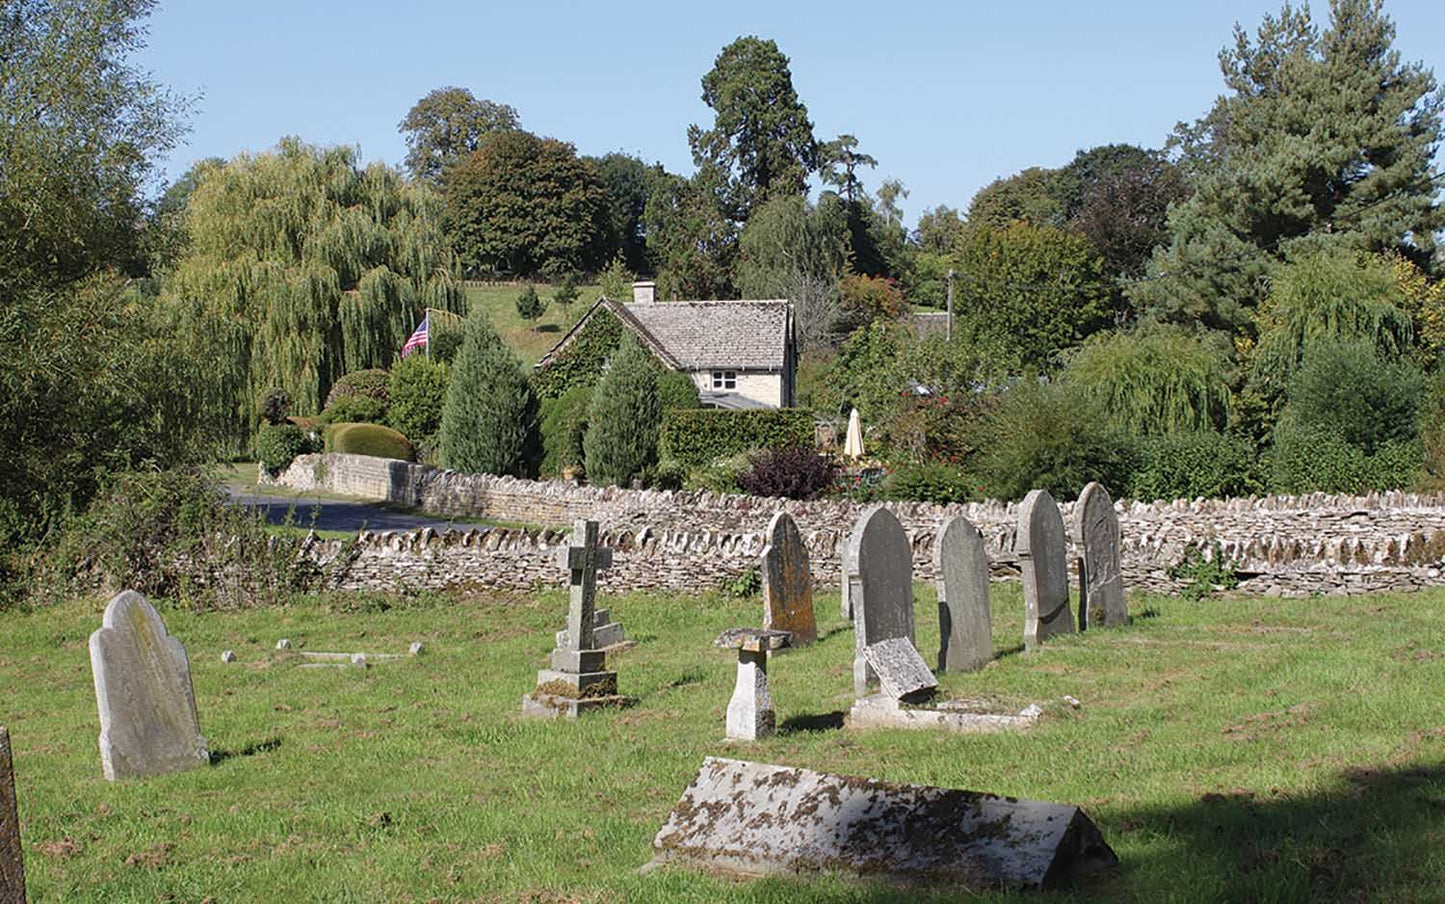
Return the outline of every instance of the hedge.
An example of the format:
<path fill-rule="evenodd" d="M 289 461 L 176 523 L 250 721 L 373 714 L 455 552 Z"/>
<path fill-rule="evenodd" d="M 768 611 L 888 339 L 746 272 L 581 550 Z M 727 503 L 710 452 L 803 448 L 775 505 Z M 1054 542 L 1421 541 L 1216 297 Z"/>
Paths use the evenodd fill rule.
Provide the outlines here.
<path fill-rule="evenodd" d="M 661 457 L 696 466 L 753 449 L 770 449 L 812 445 L 814 441 L 814 419 L 808 409 L 767 409 L 745 410 L 709 409 L 670 409 L 664 412 L 659 438 Z"/>
<path fill-rule="evenodd" d="M 416 459 L 413 445 L 399 432 L 384 426 L 366 423 L 342 423 L 334 425 L 327 430 L 325 436 L 326 451 L 412 461 Z"/>

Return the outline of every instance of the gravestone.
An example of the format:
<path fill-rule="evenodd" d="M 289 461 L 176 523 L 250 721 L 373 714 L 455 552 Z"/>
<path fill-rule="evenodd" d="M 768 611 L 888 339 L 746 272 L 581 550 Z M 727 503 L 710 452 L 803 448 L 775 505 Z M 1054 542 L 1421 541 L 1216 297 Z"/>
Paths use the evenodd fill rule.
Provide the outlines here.
<path fill-rule="evenodd" d="M 21 844 L 10 738 L 6 727 L 0 725 L 0 904 L 25 904 L 26 896 Z"/>
<path fill-rule="evenodd" d="M 674 864 L 750 877 L 838 871 L 910 882 L 925 882 L 982 893 L 1002 888 L 1048 888 L 1115 864 L 1119 861 L 1091 820 L 1077 807 L 1002 797 L 983 793 L 828 774 L 782 766 L 708 757 L 655 837 L 653 865 Z"/>
<path fill-rule="evenodd" d="M 968 519 L 960 515 L 949 519 L 940 530 L 935 541 L 934 558 L 940 627 L 939 673 L 979 670 L 992 659 L 991 613 L 989 599 L 989 565 L 982 536 Z"/>
<path fill-rule="evenodd" d="M 1067 554 L 1065 528 L 1059 508 L 1049 493 L 1043 490 L 1032 490 L 1027 494 L 1019 510 L 1015 547 L 1022 573 L 1026 605 L 1025 640 L 1026 650 L 1033 651 L 1048 637 L 1075 631 L 1075 626 L 1070 613 L 1066 558 Z"/>
<path fill-rule="evenodd" d="M 730 740 L 755 740 L 775 733 L 776 716 L 767 682 L 767 658 L 770 651 L 782 649 L 790 645 L 790 635 L 786 631 L 734 628 L 725 632 L 714 642 L 716 646 L 738 650 L 738 667 L 735 688 L 727 710 L 726 725 L 726 738 Z"/>
<path fill-rule="evenodd" d="M 1127 624 L 1128 616 L 1121 569 L 1120 528 L 1113 501 L 1105 488 L 1097 482 L 1091 482 L 1082 491 L 1075 510 L 1076 529 L 1081 549 L 1080 592 L 1081 621 L 1090 626 L 1116 627 Z"/>
<path fill-rule="evenodd" d="M 849 538 L 848 553 L 856 568 L 856 573 L 850 577 L 851 587 L 849 597 L 853 612 L 855 635 L 854 683 L 856 696 L 865 696 L 869 683 L 877 677 L 864 654 L 868 646 L 894 638 L 906 638 L 911 646 L 914 641 L 914 625 L 912 583 L 912 553 L 907 534 L 891 511 L 881 506 L 874 506 L 863 515 Z"/>
<path fill-rule="evenodd" d="M 936 679 L 911 642 L 905 637 L 896 637 L 869 645 L 863 652 L 869 666 L 878 677 L 883 694 L 895 701 L 912 704 L 923 703 L 932 697 L 937 688 Z"/>
<path fill-rule="evenodd" d="M 187 656 L 182 644 L 168 634 L 159 615 L 140 593 L 127 590 L 111 600 L 104 611 L 103 626 L 90 636 L 89 647 L 101 727 L 99 742 L 105 778 L 112 780 L 155 775 L 184 770 L 209 762 L 209 754 L 199 724 Z"/>
<path fill-rule="evenodd" d="M 764 607 L 763 628 L 771 630 L 785 631 L 791 633 L 793 646 L 803 646 L 817 641 L 817 631 L 812 599 L 812 584 L 808 551 L 794 519 L 784 511 L 774 514 L 767 531 L 768 542 L 761 555 L 760 567 Z"/>
<path fill-rule="evenodd" d="M 538 671 L 536 691 L 523 698 L 523 715 L 553 718 L 559 714 L 574 718 L 582 711 L 607 706 L 627 705 L 630 701 L 617 695 L 617 672 L 604 669 L 606 653 L 595 645 L 597 571 L 612 566 L 612 551 L 598 544 L 599 529 L 596 521 L 580 519 L 575 522 L 571 545 L 558 550 L 557 562 L 569 573 L 570 601 L 565 643 L 551 653 L 551 668 Z"/>
<path fill-rule="evenodd" d="M 597 649 L 607 650 L 627 643 L 623 625 L 610 619 L 610 609 L 595 609 L 593 619 L 593 643 Z M 570 642 L 568 632 L 565 628 L 555 632 L 555 644 L 558 649 L 569 647 Z"/>

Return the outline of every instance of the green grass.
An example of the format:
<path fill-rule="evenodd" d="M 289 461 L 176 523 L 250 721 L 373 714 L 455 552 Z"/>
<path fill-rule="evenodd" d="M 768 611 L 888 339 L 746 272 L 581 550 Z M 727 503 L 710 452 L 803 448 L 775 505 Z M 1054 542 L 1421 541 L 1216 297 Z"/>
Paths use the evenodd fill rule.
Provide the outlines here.
<path fill-rule="evenodd" d="M 1445 877 L 1445 604 L 1445 592 L 1349 599 L 1205 601 L 1136 598 L 1132 627 L 1058 639 L 1036 654 L 1019 654 L 1023 604 L 1017 586 L 995 586 L 995 662 L 981 672 L 943 677 L 948 696 L 985 697 L 1004 709 L 1042 702 L 1047 715 L 1028 733 L 980 736 L 832 728 L 851 701 L 852 633 L 838 617 L 836 593 L 819 597 L 820 643 L 776 657 L 770 672 L 782 729 L 778 737 L 740 748 L 721 742 L 736 660 L 710 643 L 726 627 L 758 623 L 760 603 L 726 598 L 631 595 L 602 600 L 640 645 L 614 658 L 623 691 L 641 699 L 635 708 L 562 724 L 522 721 L 518 710 L 564 619 L 565 595 L 392 598 L 374 595 L 304 599 L 284 609 L 202 614 L 165 610 L 168 628 L 189 647 L 202 727 L 219 762 L 187 773 L 114 785 L 101 779 L 86 638 L 99 623 L 98 601 L 1 615 L 0 680 L 14 745 L 27 871 L 33 901 L 516 901 L 828 901 L 929 900 L 882 884 L 837 877 L 739 882 L 674 869 L 638 876 L 659 825 L 707 754 L 1084 805 L 1122 859 L 1119 870 L 1047 901 L 1437 900 Z M 311 650 L 402 652 L 414 639 L 427 642 L 427 655 L 370 669 L 301 669 L 273 648 L 280 636 Z M 931 591 L 919 587 L 919 646 L 931 660 L 938 636 Z M 241 661 L 223 666 L 218 654 L 229 647 Z"/>
<path fill-rule="evenodd" d="M 515 305 L 516 299 L 525 289 L 525 285 L 505 286 L 470 287 L 466 289 L 469 311 L 482 309 L 488 312 L 495 327 L 528 365 L 533 364 L 551 349 L 565 334 L 577 316 L 595 302 L 600 293 L 600 288 L 594 285 L 582 286 L 577 300 L 565 310 L 552 299 L 556 287 L 536 282 L 535 286 L 540 298 L 548 304 L 543 316 L 534 322 L 525 321 L 518 315 Z"/>

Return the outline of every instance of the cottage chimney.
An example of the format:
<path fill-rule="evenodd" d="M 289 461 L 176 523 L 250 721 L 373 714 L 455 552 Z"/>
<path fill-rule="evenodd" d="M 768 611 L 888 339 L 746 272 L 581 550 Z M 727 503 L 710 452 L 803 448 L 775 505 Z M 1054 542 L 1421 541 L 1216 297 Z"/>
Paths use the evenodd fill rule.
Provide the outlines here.
<path fill-rule="evenodd" d="M 649 280 L 645 281 L 636 281 L 632 283 L 633 295 L 633 302 L 636 304 L 651 304 L 655 302 L 656 298 L 656 282 Z"/>

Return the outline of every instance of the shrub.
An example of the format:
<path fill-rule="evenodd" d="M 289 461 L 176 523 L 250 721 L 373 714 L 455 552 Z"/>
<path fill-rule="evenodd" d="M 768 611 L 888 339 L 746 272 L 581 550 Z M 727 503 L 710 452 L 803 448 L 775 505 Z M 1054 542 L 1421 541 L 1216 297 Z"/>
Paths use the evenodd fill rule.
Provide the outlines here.
<path fill-rule="evenodd" d="M 906 307 L 904 296 L 893 279 L 851 274 L 842 278 L 838 284 L 841 310 L 840 325 L 844 332 L 850 332 L 879 320 L 889 322 L 899 320 Z"/>
<path fill-rule="evenodd" d="M 658 376 L 658 393 L 662 409 L 701 409 L 700 393 L 696 384 L 688 374 L 675 371 L 666 371 Z"/>
<path fill-rule="evenodd" d="M 440 427 L 443 406 L 451 372 L 446 364 L 413 354 L 397 363 L 392 369 L 389 390 L 390 404 L 387 413 L 388 424 L 416 443 L 431 445 Z"/>
<path fill-rule="evenodd" d="M 580 295 L 576 274 L 572 272 L 568 272 L 554 292 L 553 299 L 565 312 L 570 306 Z"/>
<path fill-rule="evenodd" d="M 1134 498 L 1145 501 L 1246 496 L 1263 490 L 1263 483 L 1258 455 L 1250 441 L 1213 431 L 1199 431 L 1144 438 L 1139 445 L 1139 465 L 1127 492 Z"/>
<path fill-rule="evenodd" d="M 1284 419 L 1307 430 L 1335 436 L 1370 455 L 1386 444 L 1413 439 L 1419 433 L 1418 414 L 1425 383 L 1416 366 L 1406 361 L 1383 359 L 1369 343 L 1322 341 L 1311 345 L 1297 374 L 1289 383 Z"/>
<path fill-rule="evenodd" d="M 1106 332 L 1091 336 L 1069 362 L 1063 376 L 1103 410 L 1114 425 L 1144 435 L 1225 428 L 1231 408 L 1230 355 L 1229 341 L 1220 334 L 1205 336 L 1174 325 L 1143 324 L 1137 330 Z"/>
<path fill-rule="evenodd" d="M 881 490 L 883 498 L 892 500 L 930 502 L 944 504 L 965 502 L 974 496 L 975 485 L 968 481 L 961 469 L 942 462 L 926 462 L 919 464 L 901 464 L 884 480 Z"/>
<path fill-rule="evenodd" d="M 744 452 L 735 455 L 719 458 L 690 470 L 684 488 L 691 490 L 700 489 L 722 494 L 735 494 L 741 492 L 738 480 L 740 475 L 751 466 L 751 457 Z"/>
<path fill-rule="evenodd" d="M 388 393 L 390 376 L 388 371 L 380 369 L 364 369 L 347 374 L 333 383 L 327 396 L 325 408 L 329 408 L 344 398 L 358 395 L 373 398 L 385 404 L 388 400 Z"/>
<path fill-rule="evenodd" d="M 1271 473 L 1270 488 L 1275 493 L 1294 494 L 1310 492 L 1350 493 L 1407 488 L 1418 480 L 1422 471 L 1423 451 L 1418 440 L 1394 440 L 1380 447 L 1372 455 L 1327 431 L 1300 425 L 1287 418 L 1277 428 L 1270 456 Z"/>
<path fill-rule="evenodd" d="M 468 318 L 464 342 L 453 369 L 445 399 L 440 432 L 440 455 L 445 466 L 462 471 L 529 477 L 535 476 L 541 457 L 541 442 L 537 425 L 538 401 L 518 356 L 504 343 L 483 312 Z"/>
<path fill-rule="evenodd" d="M 1127 486 L 1135 466 L 1134 438 L 1109 426 L 1099 411 L 1071 388 L 1026 377 L 1006 392 L 996 412 L 982 426 L 978 470 L 985 495 L 1003 499 L 1020 499 L 1032 488 L 1046 489 L 1057 499 L 1074 498 L 1088 482 L 1096 480 L 1107 486 Z"/>
<path fill-rule="evenodd" d="M 515 304 L 518 315 L 527 321 L 532 322 L 541 317 L 545 310 L 545 304 L 538 295 L 534 286 L 530 285 L 517 297 Z"/>
<path fill-rule="evenodd" d="M 543 399 L 540 403 L 540 426 L 544 453 L 540 473 L 550 476 L 558 475 L 568 468 L 579 468 L 583 463 L 583 444 L 587 422 L 587 409 L 591 401 L 592 390 L 586 387 L 574 387 L 558 398 Z"/>
<path fill-rule="evenodd" d="M 803 409 L 726 410 L 722 409 L 676 409 L 663 412 L 659 443 L 663 457 L 673 458 L 692 467 L 750 450 L 813 445 L 814 425 L 811 413 Z"/>
<path fill-rule="evenodd" d="M 325 447 L 328 452 L 344 453 L 408 461 L 415 461 L 415 450 L 407 438 L 394 429 L 371 423 L 340 423 L 330 426 L 325 433 Z"/>
<path fill-rule="evenodd" d="M 651 489 L 666 490 L 680 490 L 685 484 L 688 472 L 686 466 L 674 460 L 662 460 L 642 472 L 641 479 L 644 487 Z"/>
<path fill-rule="evenodd" d="M 584 440 L 585 467 L 589 482 L 594 484 L 624 486 L 658 460 L 658 427 L 662 413 L 658 390 L 658 366 L 651 355 L 629 336 L 624 341 L 610 368 L 597 385 L 588 411 L 588 426 Z"/>
<path fill-rule="evenodd" d="M 291 401 L 288 393 L 280 387 L 272 387 L 266 394 L 262 400 L 261 407 L 261 415 L 265 423 L 274 425 L 284 423 L 289 415 L 291 407 Z"/>
<path fill-rule="evenodd" d="M 265 424 L 258 430 L 255 440 L 255 449 L 260 465 L 269 476 L 275 477 L 285 470 L 297 456 L 317 451 L 315 442 L 309 434 L 296 425 L 285 423 L 281 424 Z"/>
<path fill-rule="evenodd" d="M 339 399 L 324 410 L 318 419 L 321 424 L 352 423 L 383 423 L 388 417 L 388 408 L 386 403 L 370 396 L 362 395 L 351 395 Z"/>
<path fill-rule="evenodd" d="M 798 499 L 813 499 L 832 484 L 836 467 L 832 461 L 811 448 L 800 446 L 789 446 L 781 448 L 764 450 L 750 457 L 749 467 L 738 475 L 737 482 L 741 489 L 752 495 Z"/>

